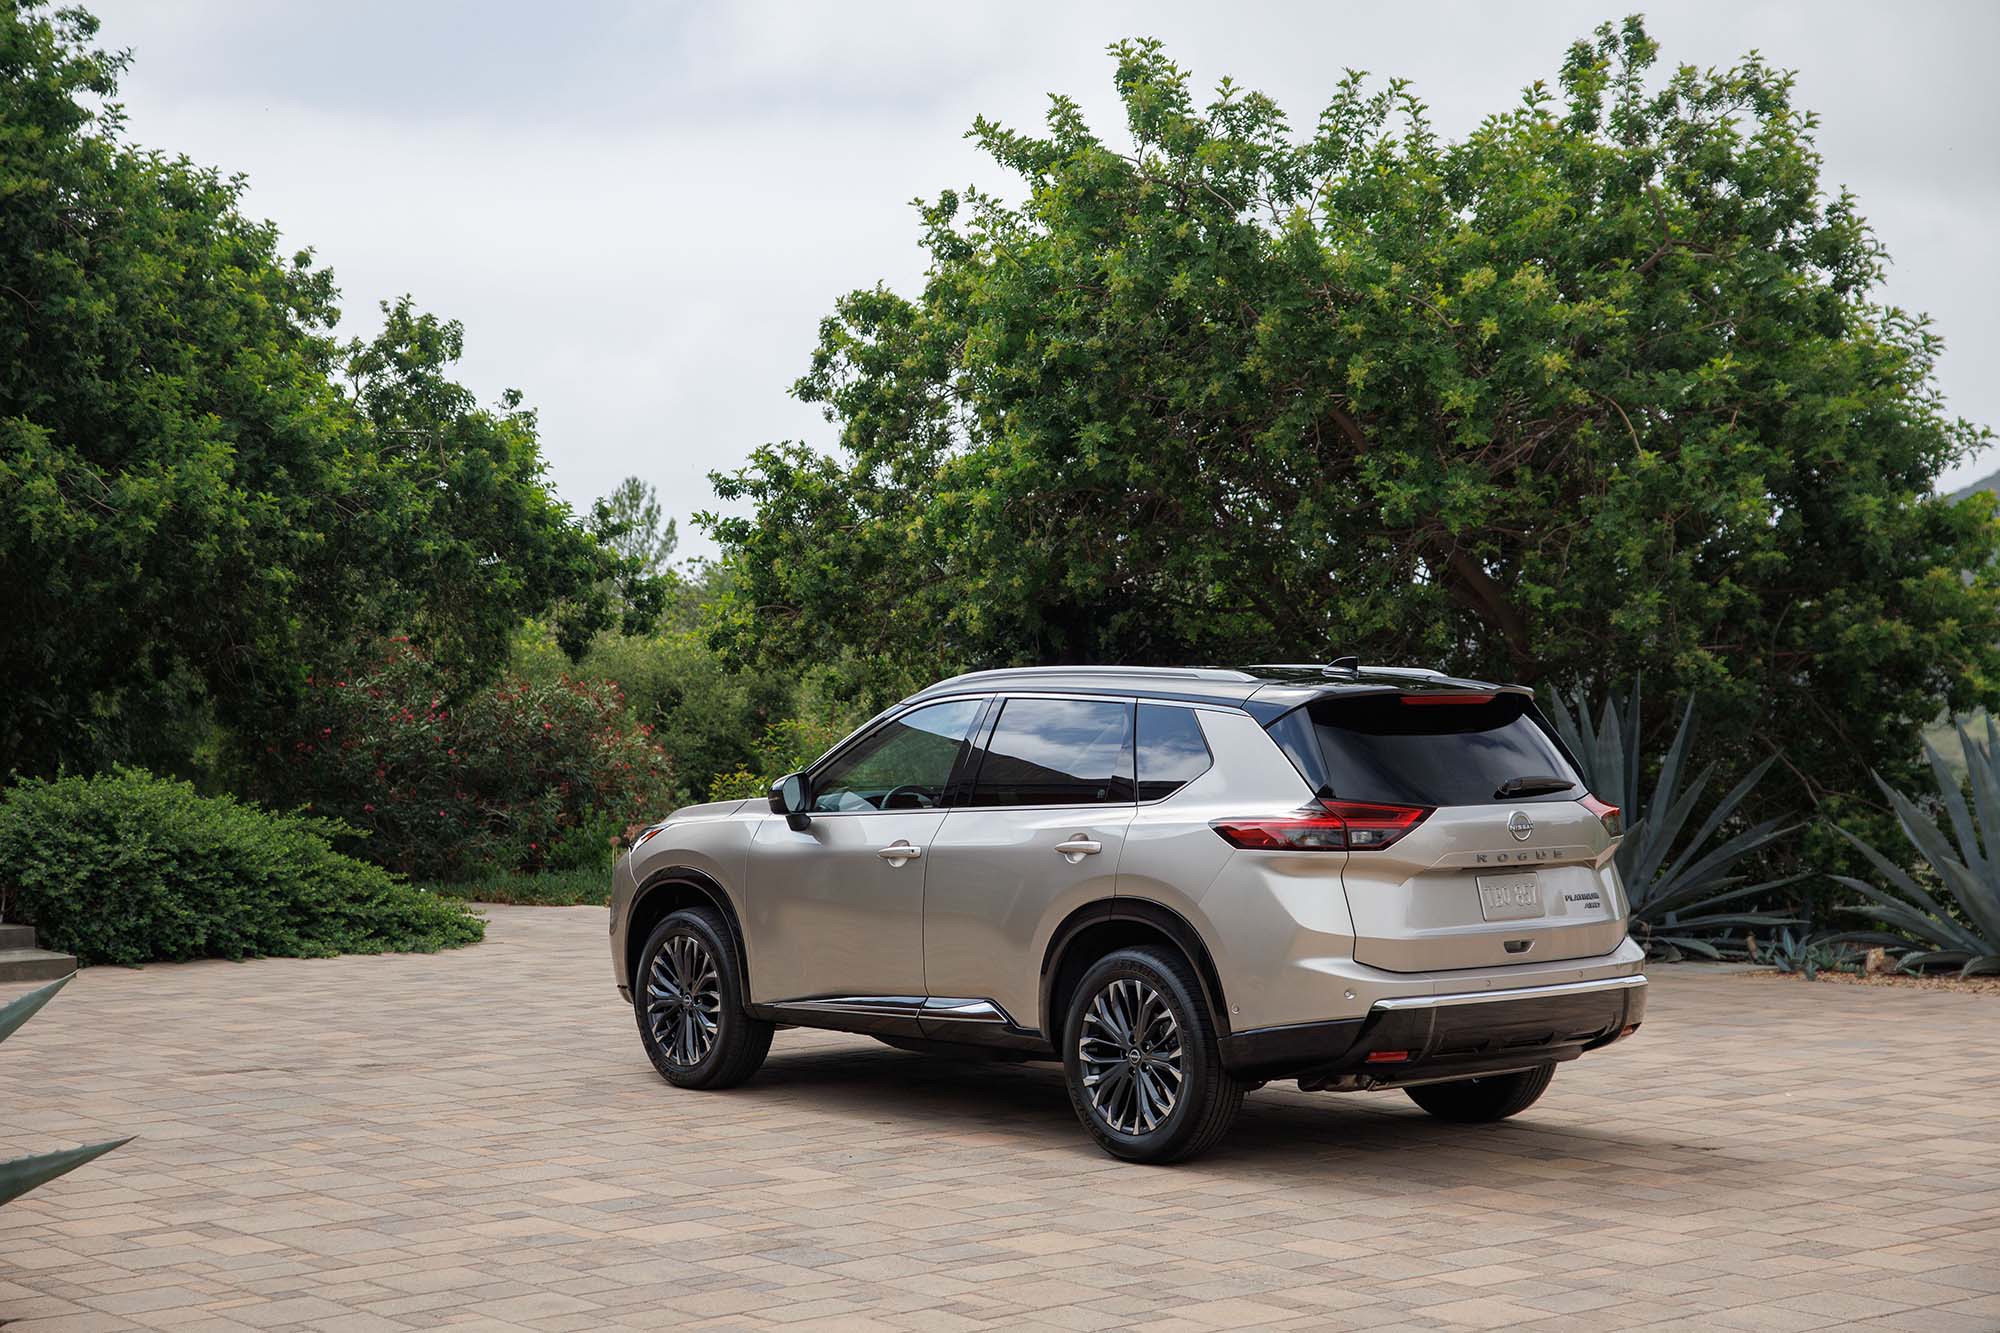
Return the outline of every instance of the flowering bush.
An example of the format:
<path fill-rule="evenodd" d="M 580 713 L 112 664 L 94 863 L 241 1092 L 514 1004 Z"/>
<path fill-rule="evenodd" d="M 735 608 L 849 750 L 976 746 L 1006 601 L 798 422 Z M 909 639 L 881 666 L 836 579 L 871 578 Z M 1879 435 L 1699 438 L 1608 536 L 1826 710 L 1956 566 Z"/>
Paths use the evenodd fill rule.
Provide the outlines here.
<path fill-rule="evenodd" d="M 268 769 L 274 795 L 341 820 L 368 834 L 356 853 L 418 879 L 458 880 L 489 872 L 582 869 L 606 865 L 625 827 L 657 819 L 672 804 L 672 765 L 645 727 L 629 718 L 615 684 L 564 679 L 534 682 L 511 676 L 457 699 L 442 673 L 400 639 L 350 675 L 310 680 L 302 733 L 270 749 Z"/>

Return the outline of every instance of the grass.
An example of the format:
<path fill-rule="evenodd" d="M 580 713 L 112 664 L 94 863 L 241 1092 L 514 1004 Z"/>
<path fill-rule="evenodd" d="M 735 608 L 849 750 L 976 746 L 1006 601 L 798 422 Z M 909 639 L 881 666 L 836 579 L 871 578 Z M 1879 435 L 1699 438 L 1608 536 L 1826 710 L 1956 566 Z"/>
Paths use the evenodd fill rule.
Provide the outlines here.
<path fill-rule="evenodd" d="M 463 900 L 503 904 L 547 906 L 604 905 L 608 902 L 611 872 L 608 867 L 601 869 L 556 871 L 533 874 L 510 873 L 462 883 L 433 883 L 425 886 L 439 895 Z"/>

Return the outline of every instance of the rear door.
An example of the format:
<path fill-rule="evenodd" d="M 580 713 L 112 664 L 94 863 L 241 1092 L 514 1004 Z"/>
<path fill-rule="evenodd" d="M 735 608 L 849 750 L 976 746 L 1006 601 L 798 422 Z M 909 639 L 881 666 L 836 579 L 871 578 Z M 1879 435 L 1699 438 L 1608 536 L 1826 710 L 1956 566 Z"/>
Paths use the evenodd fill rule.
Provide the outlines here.
<path fill-rule="evenodd" d="M 1342 874 L 1356 935 L 1355 960 L 1386 970 L 1408 972 L 1532 963 L 1600 955 L 1614 950 L 1626 935 L 1622 897 L 1611 858 L 1616 845 L 1596 810 L 1582 802 L 1589 793 L 1524 694 L 1399 693 L 1320 700 L 1306 707 L 1333 798 L 1429 810 L 1412 828 L 1379 847 L 1351 846 Z"/>
<path fill-rule="evenodd" d="M 1023 1028 L 1037 1025 L 1039 969 L 1047 925 L 1080 903 L 1113 897 L 1126 829 L 1135 814 L 1133 702 L 1121 699 L 1014 696 L 1001 702 L 966 796 L 950 810 L 933 842 L 925 885 L 924 942 L 926 983 L 934 1001 L 992 1001 Z"/>

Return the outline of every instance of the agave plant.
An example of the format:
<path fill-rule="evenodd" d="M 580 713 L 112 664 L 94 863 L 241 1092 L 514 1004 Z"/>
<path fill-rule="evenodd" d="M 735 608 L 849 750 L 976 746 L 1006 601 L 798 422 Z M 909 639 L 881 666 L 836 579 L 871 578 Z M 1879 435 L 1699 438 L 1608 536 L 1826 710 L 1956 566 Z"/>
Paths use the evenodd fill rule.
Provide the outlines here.
<path fill-rule="evenodd" d="M 1758 764 L 1711 808 L 1691 835 L 1683 836 L 1714 775 L 1713 763 L 1682 785 L 1694 728 L 1696 700 L 1691 696 L 1650 793 L 1642 787 L 1645 766 L 1640 723 L 1641 692 L 1636 682 L 1620 712 L 1615 698 L 1607 697 L 1595 725 L 1580 689 L 1569 703 L 1557 695 L 1553 723 L 1581 767 L 1594 794 L 1621 807 L 1626 833 L 1614 860 L 1629 899 L 1632 936 L 1653 955 L 1672 960 L 1688 952 L 1719 959 L 1723 953 L 1707 935 L 1734 929 L 1802 924 L 1798 918 L 1758 911 L 1718 910 L 1762 895 L 1802 877 L 1794 876 L 1747 885 L 1729 871 L 1743 858 L 1795 830 L 1774 819 L 1738 829 L 1716 840 L 1775 761 L 1775 755 Z"/>
<path fill-rule="evenodd" d="M 1849 876 L 1835 875 L 1836 881 L 1863 895 L 1869 904 L 1842 909 L 1872 916 L 1923 941 L 1927 948 L 1907 951 L 1898 961 L 1905 970 L 1956 963 L 1962 976 L 2000 971 L 2000 830 L 2000 733 L 1989 715 L 1984 745 L 1975 742 L 1962 722 L 1954 722 L 1970 777 L 1971 809 L 1949 764 L 1927 740 L 1924 747 L 1955 836 L 1949 840 L 1919 805 L 1875 778 L 1889 800 L 1907 839 L 1929 865 L 1960 908 L 1962 919 L 1951 914 L 1907 873 L 1854 834 L 1839 830 L 1865 856 L 1896 894 Z M 1905 938 L 1879 932 L 1853 932 L 1840 938 L 1909 949 Z M 1995 846 L 1991 857 L 1982 846 Z"/>
<path fill-rule="evenodd" d="M 1820 939 L 1793 935 L 1788 926 L 1760 949 L 1753 939 L 1747 948 L 1750 961 L 1768 964 L 1780 973 L 1796 973 L 1808 980 L 1815 980 L 1821 970 L 1859 971 L 1853 948 L 1838 944 L 1839 936 Z"/>
<path fill-rule="evenodd" d="M 0 1162 L 0 1205 L 7 1202 L 130 1141 L 126 1138 Z M 55 995 L 71 978 L 64 977 L 54 982 L 26 993 L 0 1007 L 0 1041 L 4 1041 Z"/>

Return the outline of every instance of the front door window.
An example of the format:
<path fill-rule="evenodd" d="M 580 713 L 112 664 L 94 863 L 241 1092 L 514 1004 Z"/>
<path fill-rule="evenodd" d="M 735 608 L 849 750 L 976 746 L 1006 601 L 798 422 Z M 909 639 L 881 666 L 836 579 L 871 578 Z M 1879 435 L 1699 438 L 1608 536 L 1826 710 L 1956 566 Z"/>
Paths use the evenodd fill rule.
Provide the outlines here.
<path fill-rule="evenodd" d="M 983 701 L 970 699 L 939 703 L 915 709 L 879 727 L 835 759 L 812 779 L 812 810 L 817 813 L 864 813 L 891 810 L 922 810 L 940 806 L 953 770 Z"/>

